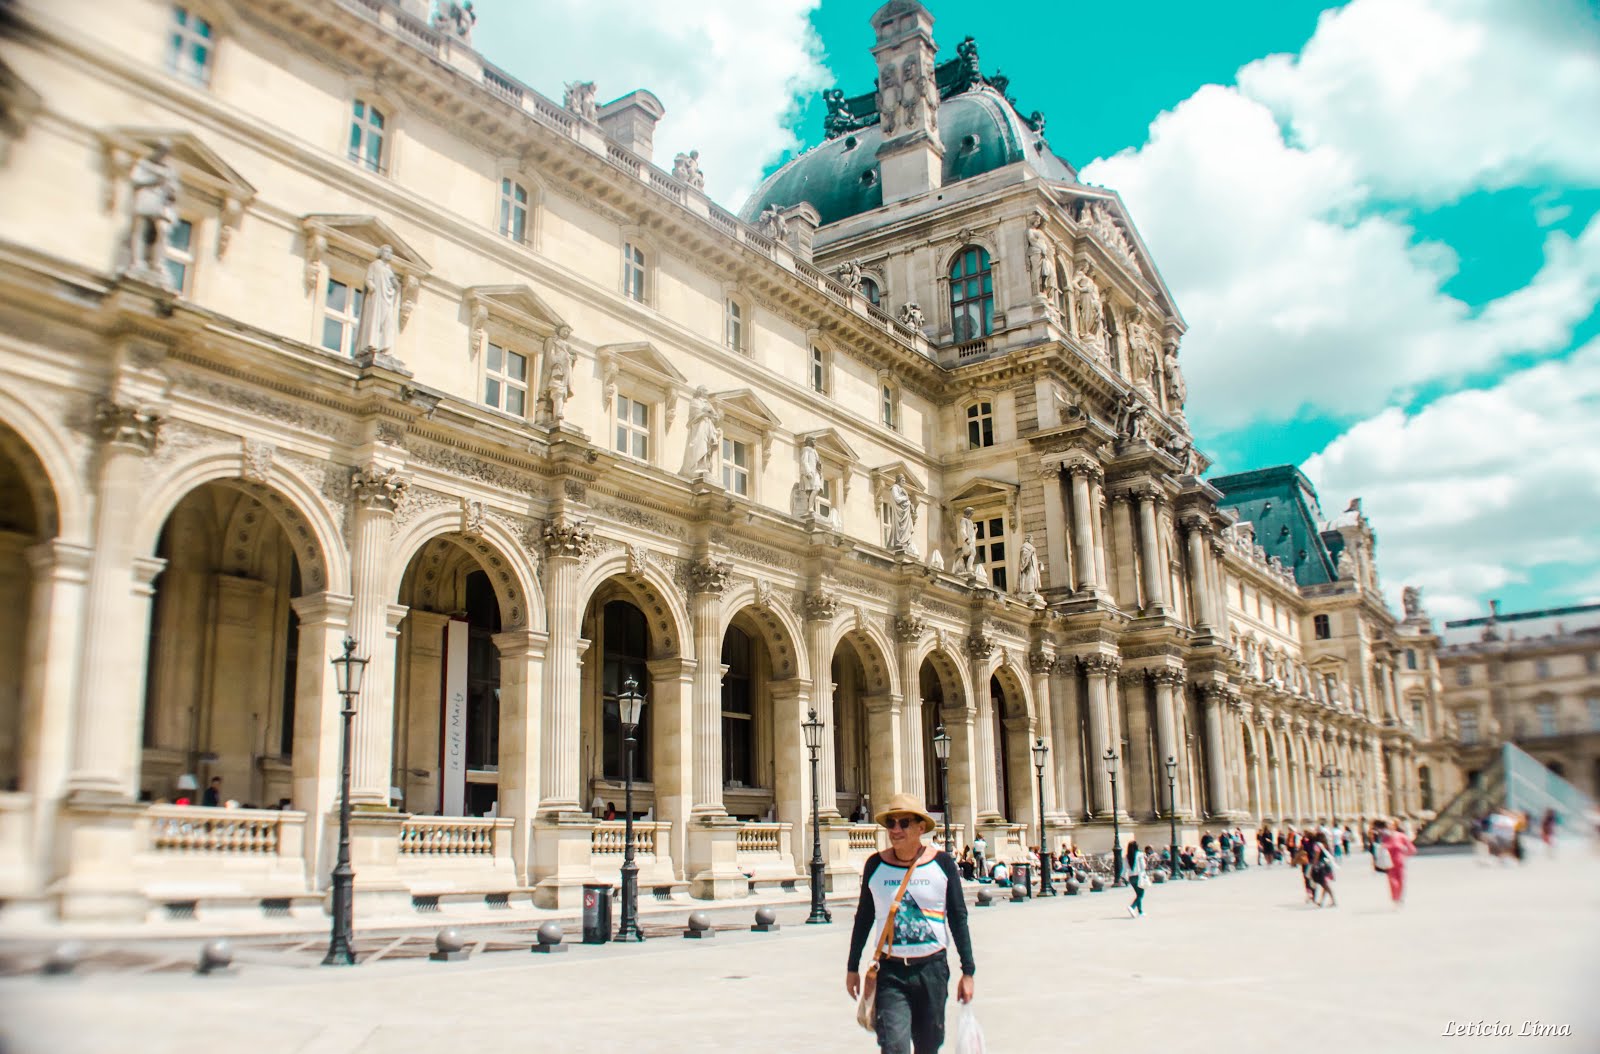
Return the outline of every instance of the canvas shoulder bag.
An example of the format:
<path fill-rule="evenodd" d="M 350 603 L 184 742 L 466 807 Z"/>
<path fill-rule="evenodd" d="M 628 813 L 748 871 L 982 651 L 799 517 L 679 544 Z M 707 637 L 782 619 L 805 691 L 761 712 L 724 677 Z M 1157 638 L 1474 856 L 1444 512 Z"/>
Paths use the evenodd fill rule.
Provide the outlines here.
<path fill-rule="evenodd" d="M 875 1009 L 876 977 L 880 962 L 891 946 L 895 919 L 913 873 L 922 862 L 922 851 L 919 846 L 918 858 L 908 868 L 891 904 L 886 920 L 875 947 L 872 959 L 862 975 L 856 1015 L 857 1023 L 865 1030 L 875 1033 Z"/>

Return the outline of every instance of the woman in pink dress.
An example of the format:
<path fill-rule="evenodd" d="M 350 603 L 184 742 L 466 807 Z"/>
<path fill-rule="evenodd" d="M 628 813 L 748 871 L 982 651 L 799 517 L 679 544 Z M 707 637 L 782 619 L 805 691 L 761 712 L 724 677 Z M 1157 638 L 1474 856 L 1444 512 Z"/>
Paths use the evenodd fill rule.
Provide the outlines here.
<path fill-rule="evenodd" d="M 1405 863 L 1407 858 L 1416 854 L 1417 850 L 1412 840 L 1396 822 L 1392 828 L 1383 820 L 1377 820 L 1375 824 L 1377 844 L 1387 851 L 1388 863 L 1386 870 L 1392 900 L 1397 908 L 1404 902 Z M 1381 855 L 1375 852 L 1375 859 Z"/>

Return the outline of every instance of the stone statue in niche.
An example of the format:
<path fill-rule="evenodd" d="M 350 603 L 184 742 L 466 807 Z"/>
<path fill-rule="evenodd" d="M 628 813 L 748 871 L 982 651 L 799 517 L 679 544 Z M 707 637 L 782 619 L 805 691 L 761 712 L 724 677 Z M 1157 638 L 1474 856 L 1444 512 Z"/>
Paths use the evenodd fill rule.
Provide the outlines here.
<path fill-rule="evenodd" d="M 718 467 L 721 450 L 721 411 L 711 399 L 705 386 L 699 386 L 691 399 L 685 455 L 682 474 L 692 479 L 706 477 L 715 482 L 719 479 Z"/>
<path fill-rule="evenodd" d="M 1027 261 L 1035 298 L 1048 303 L 1054 300 L 1058 285 L 1054 258 L 1049 238 L 1044 231 L 1045 216 L 1036 213 L 1030 220 L 1027 235 Z"/>
<path fill-rule="evenodd" d="M 1116 429 L 1119 438 L 1126 441 L 1145 440 L 1148 435 L 1148 409 L 1131 389 L 1123 397 L 1118 409 Z"/>
<path fill-rule="evenodd" d="M 401 282 L 392 265 L 393 249 L 388 245 L 383 245 L 366 273 L 362 308 L 355 347 L 359 354 L 385 356 L 393 354 L 398 334 L 401 291 Z"/>
<path fill-rule="evenodd" d="M 1405 586 L 1402 592 L 1402 599 L 1404 615 L 1407 620 L 1418 619 L 1424 616 L 1421 600 L 1421 587 Z"/>
<path fill-rule="evenodd" d="M 703 190 L 705 185 L 705 179 L 698 160 L 699 156 L 699 150 L 692 150 L 687 153 L 678 153 L 674 158 L 673 176 L 696 190 Z"/>
<path fill-rule="evenodd" d="M 1101 294 L 1089 268 L 1085 266 L 1079 270 L 1074 280 L 1074 288 L 1077 298 L 1077 335 L 1079 341 L 1103 353 L 1105 344 L 1105 336 L 1103 324 L 1103 303 Z"/>
<path fill-rule="evenodd" d="M 1154 394 L 1155 350 L 1153 336 L 1149 327 L 1135 319 L 1127 328 L 1127 339 L 1129 354 L 1131 378 L 1135 384 Z"/>
<path fill-rule="evenodd" d="M 593 82 L 576 81 L 566 84 L 563 104 L 564 108 L 589 122 L 597 122 L 598 112 L 596 101 L 596 88 Z"/>
<path fill-rule="evenodd" d="M 131 220 L 128 239 L 126 273 L 165 288 L 172 289 L 171 278 L 165 267 L 168 233 L 176 218 L 175 206 L 179 191 L 177 172 L 168 160 L 172 144 L 164 139 L 156 142 L 150 154 L 137 162 L 131 172 Z"/>
<path fill-rule="evenodd" d="M 1169 406 L 1173 411 L 1181 411 L 1187 399 L 1187 387 L 1179 364 L 1176 343 L 1170 343 L 1165 347 L 1163 365 L 1165 376 L 1165 388 Z"/>
<path fill-rule="evenodd" d="M 1356 573 L 1356 561 L 1348 547 L 1340 550 L 1335 562 L 1335 571 L 1337 579 L 1345 581 L 1354 581 Z"/>
<path fill-rule="evenodd" d="M 889 548 L 893 551 L 902 552 L 914 558 L 920 554 L 914 538 L 916 520 L 916 507 L 905 485 L 905 478 L 902 474 L 897 476 L 890 493 L 893 519 L 892 535 Z"/>
<path fill-rule="evenodd" d="M 555 429 L 560 427 L 564 414 L 564 403 L 573 393 L 572 381 L 574 354 L 569 339 L 572 332 L 570 326 L 562 325 L 545 341 L 536 417 L 536 423 Z"/>
<path fill-rule="evenodd" d="M 976 572 L 976 526 L 973 518 L 974 510 L 971 506 L 963 510 L 962 517 L 957 523 L 956 545 L 952 558 L 951 570 L 954 575 L 972 578 Z"/>
<path fill-rule="evenodd" d="M 808 437 L 803 444 L 800 455 L 800 473 L 799 488 L 802 499 L 803 516 L 816 516 L 824 484 L 820 455 L 816 447 L 815 439 Z"/>
<path fill-rule="evenodd" d="M 1041 582 L 1041 573 L 1032 534 L 1028 533 L 1024 537 L 1018 557 L 1017 593 L 1024 598 L 1031 598 L 1039 593 Z"/>

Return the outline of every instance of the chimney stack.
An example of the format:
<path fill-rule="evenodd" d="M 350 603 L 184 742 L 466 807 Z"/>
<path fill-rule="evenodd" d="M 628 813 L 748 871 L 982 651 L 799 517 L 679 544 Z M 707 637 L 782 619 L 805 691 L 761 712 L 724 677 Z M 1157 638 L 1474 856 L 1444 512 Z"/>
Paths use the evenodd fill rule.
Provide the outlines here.
<path fill-rule="evenodd" d="M 619 145 L 653 163 L 653 136 L 656 125 L 664 114 L 664 105 L 648 90 L 639 89 L 598 108 L 598 122 L 604 134 Z"/>
<path fill-rule="evenodd" d="M 872 50 L 879 73 L 877 99 L 883 141 L 878 150 L 884 204 L 915 197 L 941 186 L 943 149 L 938 133 L 939 94 L 935 79 L 936 47 L 932 34 L 933 16 L 917 0 L 890 0 L 871 17 L 876 43 Z"/>

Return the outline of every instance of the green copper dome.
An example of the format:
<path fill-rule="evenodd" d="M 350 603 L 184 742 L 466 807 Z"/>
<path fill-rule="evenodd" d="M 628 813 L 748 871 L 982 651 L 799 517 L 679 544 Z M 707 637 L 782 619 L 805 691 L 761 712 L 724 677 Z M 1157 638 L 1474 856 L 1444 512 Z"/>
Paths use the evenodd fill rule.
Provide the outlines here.
<path fill-rule="evenodd" d="M 881 178 L 876 153 L 883 139 L 881 127 L 874 123 L 831 138 L 781 167 L 766 179 L 742 209 L 741 218 L 753 223 L 768 206 L 790 207 L 804 201 L 816 209 L 824 226 L 883 206 Z M 938 127 L 944 150 L 942 182 L 945 186 L 1022 161 L 1031 165 L 1042 176 L 1053 180 L 1076 181 L 1072 167 L 1051 152 L 1040 131 L 1035 131 L 995 89 L 985 86 L 947 97 L 939 106 Z"/>

